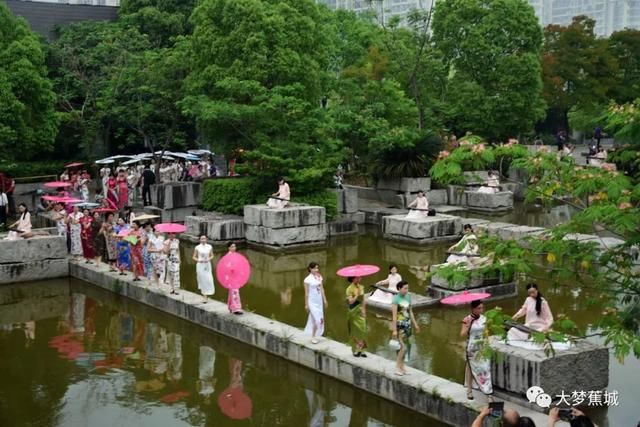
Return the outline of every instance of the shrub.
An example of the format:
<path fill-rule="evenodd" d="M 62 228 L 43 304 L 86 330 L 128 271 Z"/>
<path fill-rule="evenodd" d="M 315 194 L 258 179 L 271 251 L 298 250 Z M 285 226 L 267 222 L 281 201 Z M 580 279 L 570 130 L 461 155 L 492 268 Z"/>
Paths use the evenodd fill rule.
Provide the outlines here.
<path fill-rule="evenodd" d="M 296 197 L 294 200 L 295 202 L 304 203 L 311 205 L 324 207 L 326 210 L 326 220 L 329 221 L 333 220 L 338 214 L 337 207 L 337 202 L 336 195 L 332 192 L 328 190 L 325 190 L 301 197 Z"/>
<path fill-rule="evenodd" d="M 261 195 L 258 189 L 254 178 L 248 177 L 242 177 L 238 178 L 217 178 L 204 181 L 203 206 L 205 210 L 231 214 L 243 215 L 243 206 L 256 203 Z"/>

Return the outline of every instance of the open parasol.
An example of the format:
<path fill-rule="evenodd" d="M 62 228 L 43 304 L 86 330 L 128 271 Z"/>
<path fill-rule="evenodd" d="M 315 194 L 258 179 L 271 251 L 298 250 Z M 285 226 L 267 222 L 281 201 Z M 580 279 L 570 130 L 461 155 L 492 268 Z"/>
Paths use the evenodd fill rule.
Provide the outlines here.
<path fill-rule="evenodd" d="M 93 209 L 99 207 L 100 205 L 99 203 L 85 202 L 80 202 L 82 203 L 77 203 L 74 205 L 80 207 L 78 208 L 87 209 Z"/>
<path fill-rule="evenodd" d="M 51 188 L 60 188 L 69 187 L 73 185 L 69 182 L 65 181 L 53 181 L 49 182 L 43 183 L 44 187 Z"/>
<path fill-rule="evenodd" d="M 134 214 L 134 221 L 143 221 L 157 218 L 161 217 L 159 215 L 155 215 L 143 213 L 144 214 L 137 215 L 139 214 Z"/>
<path fill-rule="evenodd" d="M 155 225 L 154 229 L 158 232 L 165 233 L 181 233 L 186 231 L 187 227 L 181 224 L 173 223 L 163 223 Z"/>
<path fill-rule="evenodd" d="M 82 202 L 82 200 L 80 199 L 70 197 L 66 196 L 52 196 L 48 195 L 41 197 L 45 200 L 54 202 L 69 203 L 73 203 Z"/>
<path fill-rule="evenodd" d="M 381 269 L 377 266 L 373 265 L 361 265 L 358 264 L 350 266 L 344 267 L 337 271 L 337 275 L 344 277 L 361 277 L 371 275 L 376 273 Z"/>
<path fill-rule="evenodd" d="M 109 164 L 116 162 L 115 161 L 114 159 L 106 158 L 104 159 L 97 160 L 93 163 L 100 165 Z"/>
<path fill-rule="evenodd" d="M 227 253 L 218 261 L 216 268 L 216 277 L 222 286 L 228 289 L 239 289 L 245 285 L 248 281 L 251 273 L 251 268 L 248 260 L 242 255 L 238 253 Z"/>
<path fill-rule="evenodd" d="M 447 305 L 459 305 L 469 303 L 475 300 L 486 299 L 492 295 L 488 293 L 477 292 L 479 293 L 471 293 L 466 290 L 462 292 L 454 295 L 452 295 L 447 297 L 440 300 L 441 303 Z"/>
<path fill-rule="evenodd" d="M 94 212 L 100 213 L 104 213 L 115 212 L 116 210 L 117 209 L 101 207 L 94 210 Z"/>
<path fill-rule="evenodd" d="M 65 165 L 65 168 L 69 168 L 78 167 L 84 165 L 84 163 L 82 162 L 75 162 Z"/>
<path fill-rule="evenodd" d="M 249 396 L 240 388 L 231 388 L 231 387 L 224 390 L 220 395 L 218 399 L 218 404 L 222 412 L 228 417 L 232 419 L 240 420 L 249 418 L 252 414 L 252 402 Z"/>
<path fill-rule="evenodd" d="M 128 229 L 121 229 L 117 234 L 118 237 L 125 237 L 129 236 L 130 232 Z"/>

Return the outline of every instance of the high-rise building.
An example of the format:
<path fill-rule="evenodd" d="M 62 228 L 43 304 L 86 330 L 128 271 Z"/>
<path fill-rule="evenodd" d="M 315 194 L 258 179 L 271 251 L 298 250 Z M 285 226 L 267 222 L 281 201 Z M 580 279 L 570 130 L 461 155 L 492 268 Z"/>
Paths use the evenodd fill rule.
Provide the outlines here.
<path fill-rule="evenodd" d="M 613 32 L 627 28 L 640 28 L 640 0 L 528 0 L 534 9 L 541 25 L 546 26 L 550 24 L 566 25 L 571 23 L 574 16 L 585 15 L 596 21 L 595 31 L 598 36 L 608 36 Z M 334 9 L 341 8 L 353 10 L 357 12 L 374 11 L 382 22 L 386 23 L 392 17 L 398 15 L 403 18 L 411 9 L 419 8 L 428 9 L 437 1 L 447 1 L 445 0 L 315 0 L 319 3 L 325 4 L 330 8 Z"/>

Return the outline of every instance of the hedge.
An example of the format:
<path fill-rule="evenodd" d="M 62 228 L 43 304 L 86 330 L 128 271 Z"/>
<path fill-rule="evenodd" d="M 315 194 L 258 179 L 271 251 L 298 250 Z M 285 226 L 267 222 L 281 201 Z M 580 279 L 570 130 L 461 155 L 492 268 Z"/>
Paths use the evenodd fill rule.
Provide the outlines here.
<path fill-rule="evenodd" d="M 242 215 L 244 206 L 249 204 L 262 203 L 266 202 L 268 195 L 261 191 L 259 183 L 255 178 L 249 177 L 243 177 L 239 178 L 217 178 L 204 181 L 203 200 L 203 208 L 208 211 L 212 211 L 230 214 Z M 325 207 L 327 221 L 333 220 L 337 215 L 337 202 L 336 195 L 328 190 L 324 190 L 307 196 L 300 196 L 292 195 L 292 202 L 304 203 L 312 205 Z"/>
<path fill-rule="evenodd" d="M 239 178 L 217 178 L 204 181 L 203 206 L 205 210 L 231 214 L 243 215 L 244 205 L 255 204 L 260 196 L 258 193 L 255 179 L 248 177 L 243 177 Z"/>

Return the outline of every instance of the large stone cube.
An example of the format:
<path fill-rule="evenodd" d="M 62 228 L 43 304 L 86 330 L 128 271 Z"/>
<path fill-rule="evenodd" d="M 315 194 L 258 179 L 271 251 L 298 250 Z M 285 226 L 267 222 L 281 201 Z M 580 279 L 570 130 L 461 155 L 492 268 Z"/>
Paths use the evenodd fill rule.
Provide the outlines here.
<path fill-rule="evenodd" d="M 429 216 L 421 218 L 407 218 L 406 215 L 391 215 L 383 217 L 383 232 L 385 237 L 395 239 L 411 241 L 417 243 L 425 243 L 443 240 L 450 240 L 458 238 L 462 229 L 462 223 L 460 218 L 455 216 L 443 215 Z"/>
<path fill-rule="evenodd" d="M 0 264 L 18 263 L 22 263 L 54 258 L 66 258 L 67 252 L 66 239 L 63 237 L 50 235 L 52 236 L 39 236 L 27 239 L 11 240 L 5 240 L 0 238 Z"/>
<path fill-rule="evenodd" d="M 327 236 L 327 229 L 326 224 L 317 224 L 313 225 L 285 228 L 271 228 L 262 226 L 250 225 L 245 225 L 245 233 L 247 241 L 272 246 L 282 246 L 299 245 L 308 243 L 321 242 L 325 241 Z"/>
<path fill-rule="evenodd" d="M 201 204 L 201 184 L 194 182 L 171 182 L 169 183 L 153 185 L 151 187 L 152 201 L 154 206 L 165 209 L 173 209 L 193 206 L 197 206 Z"/>
<path fill-rule="evenodd" d="M 406 177 L 400 178 L 384 178 L 379 180 L 376 186 L 377 190 L 392 190 L 398 192 L 405 192 L 414 193 L 421 190 L 425 192 L 431 189 L 431 178 L 425 177 L 418 177 L 416 178 Z"/>
<path fill-rule="evenodd" d="M 469 288 L 474 288 L 493 285 L 500 283 L 501 278 L 498 271 L 489 273 L 482 275 L 478 273 L 471 273 L 471 277 L 461 282 L 456 283 L 448 281 L 444 278 L 436 273 L 438 269 L 446 265 L 447 264 L 438 264 L 436 265 L 432 265 L 430 271 L 434 273 L 431 279 L 431 285 L 440 287 L 440 288 L 452 290 L 461 290 Z M 477 268 L 470 268 L 473 270 L 477 270 Z"/>
<path fill-rule="evenodd" d="M 513 209 L 514 200 L 513 193 L 509 191 L 502 191 L 495 193 L 481 193 L 477 191 L 470 191 L 465 191 L 467 205 L 470 209 L 475 210 L 489 212 L 502 212 Z"/>
<path fill-rule="evenodd" d="M 248 205 L 244 207 L 244 221 L 246 225 L 260 226 L 275 229 L 324 224 L 326 220 L 325 208 L 317 206 L 295 205 L 280 209 L 269 208 L 265 205 Z"/>
<path fill-rule="evenodd" d="M 494 387 L 523 397 L 530 386 L 539 386 L 557 402 L 556 396 L 563 392 L 570 395 L 574 391 L 581 391 L 604 390 L 608 386 L 609 376 L 609 354 L 608 349 L 584 340 L 578 340 L 573 344 L 571 349 L 564 351 L 557 351 L 553 354 L 547 354 L 542 350 L 532 350 L 511 346 L 494 338 L 491 342 L 491 346 L 499 355 L 492 361 L 492 379 Z M 545 411 L 533 404 L 532 408 Z"/>

